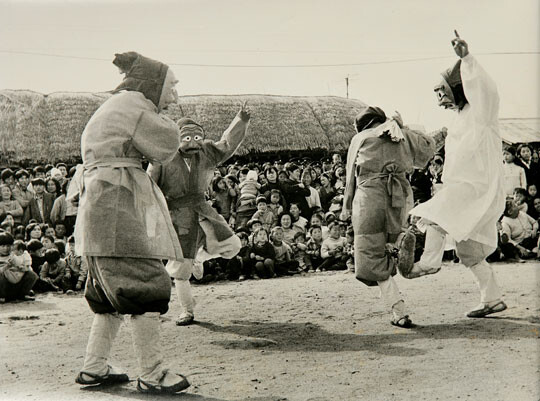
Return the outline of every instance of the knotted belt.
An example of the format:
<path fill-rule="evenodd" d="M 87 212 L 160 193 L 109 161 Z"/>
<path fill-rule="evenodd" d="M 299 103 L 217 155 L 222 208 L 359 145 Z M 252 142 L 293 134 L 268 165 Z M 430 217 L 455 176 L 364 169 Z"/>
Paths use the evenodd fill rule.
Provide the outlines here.
<path fill-rule="evenodd" d="M 85 186 L 84 178 L 85 172 L 90 170 L 94 168 L 102 167 L 115 168 L 123 168 L 130 167 L 135 168 L 142 169 L 142 164 L 140 159 L 136 158 L 119 158 L 111 157 L 109 158 L 105 158 L 88 163 L 85 163 L 77 166 L 75 174 L 72 181 L 77 185 L 78 196 L 83 193 Z"/>
<path fill-rule="evenodd" d="M 403 181 L 406 180 L 406 173 L 398 170 L 398 166 L 393 163 L 384 166 L 384 171 L 377 173 L 369 173 L 360 175 L 356 177 L 357 187 L 360 187 L 367 182 L 379 179 L 381 180 L 386 179 L 386 190 L 391 199 L 391 207 L 405 207 L 405 198 L 403 186 Z"/>
<path fill-rule="evenodd" d="M 142 164 L 140 158 L 119 158 L 112 157 L 108 158 L 105 158 L 88 163 L 83 164 L 83 169 L 88 170 L 97 167 L 122 168 L 130 167 L 141 168 L 142 170 Z"/>

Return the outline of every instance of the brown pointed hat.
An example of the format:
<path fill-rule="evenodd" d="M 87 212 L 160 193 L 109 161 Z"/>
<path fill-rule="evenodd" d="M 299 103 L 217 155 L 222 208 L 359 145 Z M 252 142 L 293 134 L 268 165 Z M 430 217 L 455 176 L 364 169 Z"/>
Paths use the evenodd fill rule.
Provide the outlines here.
<path fill-rule="evenodd" d="M 374 106 L 368 106 L 363 109 L 355 118 L 355 126 L 358 132 L 360 132 L 371 127 L 375 123 L 384 123 L 386 120 L 386 116 L 383 110 L 378 107 Z"/>
<path fill-rule="evenodd" d="M 119 86 L 114 89 L 113 94 L 122 90 L 135 91 L 141 92 L 148 99 L 158 106 L 162 91 L 165 78 L 169 67 L 165 64 L 155 60 L 143 56 L 136 52 L 131 51 L 126 53 L 116 54 L 113 63 L 125 74 L 125 78 Z"/>

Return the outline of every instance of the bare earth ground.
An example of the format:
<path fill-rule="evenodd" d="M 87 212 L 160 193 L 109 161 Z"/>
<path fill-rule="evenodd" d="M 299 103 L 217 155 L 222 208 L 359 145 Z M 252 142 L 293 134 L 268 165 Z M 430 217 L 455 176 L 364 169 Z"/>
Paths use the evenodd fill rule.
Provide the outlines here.
<path fill-rule="evenodd" d="M 410 308 L 413 320 L 421 326 L 414 330 L 397 329 L 389 324 L 390 314 L 378 297 L 378 289 L 367 287 L 356 281 L 351 273 L 327 272 L 278 279 L 238 282 L 223 282 L 194 286 L 194 292 L 198 300 L 197 315 L 198 324 L 179 328 L 173 323 L 179 309 L 174 294 L 170 312 L 164 316 L 163 333 L 164 355 L 174 370 L 187 375 L 192 385 L 185 394 L 158 398 L 192 401 L 253 400 L 259 401 L 282 400 L 521 400 L 540 400 L 539 346 L 540 330 L 540 266 L 537 261 L 523 264 L 494 264 L 499 281 L 503 285 L 508 309 L 494 317 L 482 319 L 467 319 L 463 313 L 478 303 L 478 293 L 471 273 L 462 265 L 448 263 L 438 275 L 412 280 L 396 278 Z M 122 386 L 82 389 L 73 382 L 81 366 L 92 316 L 83 296 L 47 294 L 32 302 L 0 305 L 0 400 L 103 400 L 156 399 L 137 393 L 134 381 Z M 131 378 L 136 378 L 137 369 L 128 325 L 123 325 L 112 352 L 112 361 L 126 368 Z"/>

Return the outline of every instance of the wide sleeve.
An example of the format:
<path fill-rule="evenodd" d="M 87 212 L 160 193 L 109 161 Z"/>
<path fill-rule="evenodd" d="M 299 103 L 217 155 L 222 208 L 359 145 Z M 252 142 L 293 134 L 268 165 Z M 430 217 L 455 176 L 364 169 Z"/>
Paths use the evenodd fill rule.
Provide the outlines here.
<path fill-rule="evenodd" d="M 409 144 L 414 168 L 421 169 L 425 168 L 427 164 L 434 156 L 436 148 L 436 140 L 430 136 L 419 131 L 412 130 L 408 128 L 404 127 L 402 131 Z"/>
<path fill-rule="evenodd" d="M 346 175 L 345 188 L 343 200 L 343 212 L 350 212 L 352 209 L 352 204 L 355 192 L 356 186 L 355 161 L 357 154 L 358 150 L 358 146 L 357 142 L 360 140 L 360 136 L 357 133 L 353 138 L 349 147 L 347 155 L 346 170 Z"/>
<path fill-rule="evenodd" d="M 50 217 L 52 223 L 54 224 L 65 219 L 66 209 L 67 208 L 65 196 L 60 196 L 54 201 L 53 206 L 51 210 Z"/>
<path fill-rule="evenodd" d="M 246 135 L 249 124 L 249 122 L 245 122 L 237 115 L 233 120 L 229 126 L 224 132 L 220 140 L 216 142 L 209 141 L 205 141 L 204 145 L 204 150 L 208 157 L 209 157 L 213 164 L 218 165 L 230 158 L 237 150 L 244 139 Z"/>
<path fill-rule="evenodd" d="M 148 174 L 152 179 L 155 182 L 160 186 L 160 180 L 162 169 L 162 165 L 157 163 L 151 163 L 148 165 L 147 172 Z"/>
<path fill-rule="evenodd" d="M 172 160 L 179 148 L 179 131 L 177 125 L 169 118 L 154 112 L 145 110 L 141 114 L 135 128 L 132 140 L 133 146 L 147 159 L 153 163 L 166 163 Z"/>
<path fill-rule="evenodd" d="M 473 56 L 470 54 L 461 59 L 461 74 L 464 92 L 467 99 L 471 107 L 471 110 L 477 121 L 486 123 L 498 120 L 499 98 L 497 88 L 495 83 Z"/>

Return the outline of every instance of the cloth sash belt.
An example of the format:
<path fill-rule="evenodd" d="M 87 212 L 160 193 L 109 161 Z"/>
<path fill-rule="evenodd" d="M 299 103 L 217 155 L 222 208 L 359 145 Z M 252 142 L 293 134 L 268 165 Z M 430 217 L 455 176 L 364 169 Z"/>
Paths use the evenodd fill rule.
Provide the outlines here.
<path fill-rule="evenodd" d="M 360 175 L 356 177 L 357 186 L 358 188 L 362 186 L 366 183 L 373 180 L 382 180 L 386 179 L 386 190 L 391 199 L 391 207 L 405 207 L 405 190 L 403 186 L 406 181 L 406 173 L 398 171 L 398 165 L 391 163 L 384 166 L 384 171 L 377 173 L 369 173 Z"/>
<path fill-rule="evenodd" d="M 87 163 L 83 164 L 84 169 L 87 170 L 97 167 L 122 168 L 133 167 L 142 169 L 142 164 L 140 159 L 136 158 L 104 158 L 104 159 L 93 161 L 95 162 Z"/>
<path fill-rule="evenodd" d="M 83 193 L 85 187 L 84 178 L 84 173 L 89 170 L 95 168 L 101 167 L 116 168 L 124 168 L 129 167 L 142 169 L 142 164 L 140 159 L 136 158 L 106 158 L 94 161 L 90 163 L 87 163 L 77 166 L 75 174 L 72 181 L 77 185 L 78 197 Z M 68 199 L 73 199 L 73 195 L 68 193 Z"/>

